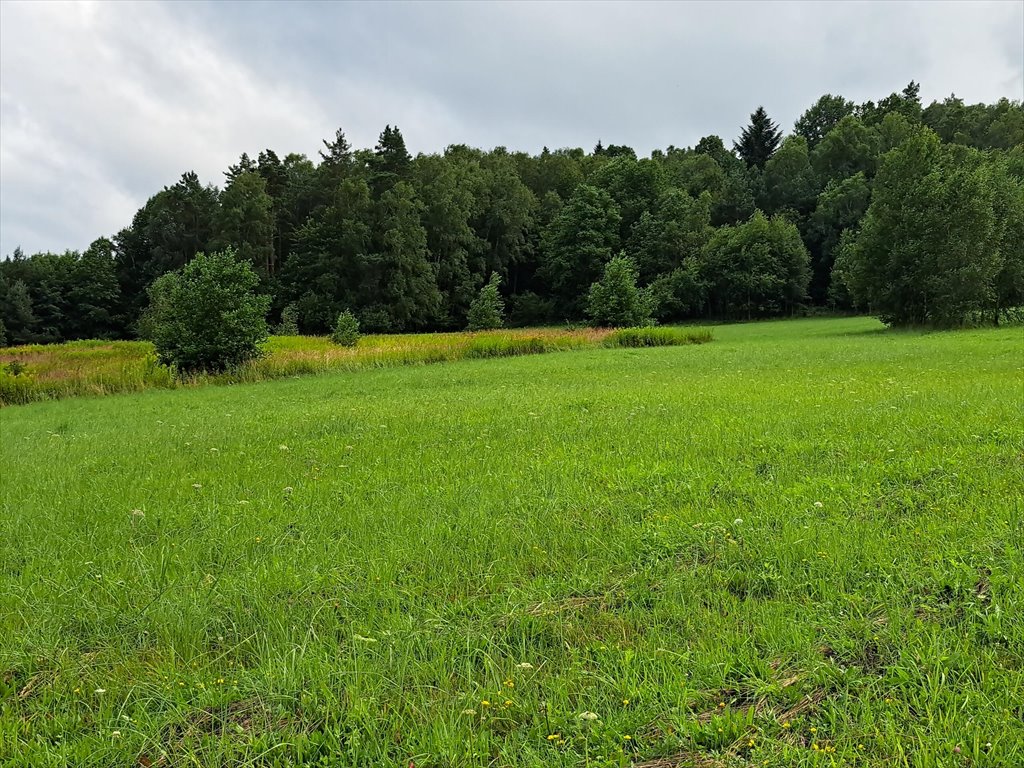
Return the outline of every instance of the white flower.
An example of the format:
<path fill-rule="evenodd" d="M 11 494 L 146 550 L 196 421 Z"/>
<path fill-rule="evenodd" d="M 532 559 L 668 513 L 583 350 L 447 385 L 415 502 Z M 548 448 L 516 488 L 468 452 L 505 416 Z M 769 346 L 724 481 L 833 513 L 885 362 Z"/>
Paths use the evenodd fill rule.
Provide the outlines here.
<path fill-rule="evenodd" d="M 815 501 L 813 505 L 816 508 L 823 508 L 823 503 L 819 501 Z"/>
<path fill-rule="evenodd" d="M 531 670 L 534 668 L 532 664 L 528 662 L 522 662 L 524 663 L 516 664 L 517 668 L 525 670 Z"/>
<path fill-rule="evenodd" d="M 466 709 L 462 711 L 462 714 L 471 716 L 476 714 L 476 711 L 473 709 Z"/>
<path fill-rule="evenodd" d="M 133 509 L 130 514 L 134 517 L 144 517 L 145 513 L 140 509 Z"/>
<path fill-rule="evenodd" d="M 736 518 L 733 522 L 734 525 L 742 525 L 743 523 L 744 522 L 742 518 Z"/>
<path fill-rule="evenodd" d="M 97 688 L 96 690 L 95 688 L 95 693 L 101 695 L 105 693 L 106 689 L 101 688 Z"/>
<path fill-rule="evenodd" d="M 283 444 L 279 445 L 279 450 L 284 451 L 288 451 L 289 449 L 287 445 Z"/>
<path fill-rule="evenodd" d="M 579 715 L 579 719 L 585 721 L 594 721 L 598 719 L 598 715 L 596 713 L 588 711 L 584 711 Z"/>
<path fill-rule="evenodd" d="M 112 739 L 113 738 L 120 738 L 121 734 L 120 730 L 116 730 L 111 732 Z"/>

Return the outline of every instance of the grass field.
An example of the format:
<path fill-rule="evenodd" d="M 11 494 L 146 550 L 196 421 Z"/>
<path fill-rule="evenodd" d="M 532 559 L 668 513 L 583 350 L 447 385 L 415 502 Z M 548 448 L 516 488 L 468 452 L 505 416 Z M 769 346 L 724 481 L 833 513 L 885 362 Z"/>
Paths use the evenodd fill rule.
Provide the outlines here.
<path fill-rule="evenodd" d="M 1020 328 L 927 334 L 886 332 L 869 319 L 821 319 L 718 327 L 712 345 L 618 349 L 346 372 L 260 383 L 36 403 L 0 410 L 3 510 L 0 519 L 0 766 L 645 766 L 947 766 L 1016 768 L 1024 763 L 1024 339 Z"/>

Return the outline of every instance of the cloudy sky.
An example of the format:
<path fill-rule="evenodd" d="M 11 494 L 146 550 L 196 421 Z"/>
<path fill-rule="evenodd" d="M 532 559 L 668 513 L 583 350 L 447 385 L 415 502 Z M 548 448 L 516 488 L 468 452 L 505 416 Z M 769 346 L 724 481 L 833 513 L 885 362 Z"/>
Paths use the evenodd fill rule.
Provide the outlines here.
<path fill-rule="evenodd" d="M 759 103 L 787 129 L 816 97 L 830 91 L 858 101 L 883 97 L 916 79 L 926 102 L 954 92 L 969 102 L 1024 97 L 1024 2 L 806 2 L 400 3 L 75 2 L 0 2 L 0 252 L 77 249 L 126 225 L 147 198 L 191 168 L 205 181 L 221 184 L 223 171 L 243 151 L 314 152 L 340 125 L 355 146 L 372 146 L 385 123 L 399 124 L 412 151 L 435 152 L 453 143 L 527 150 L 624 142 L 642 153 L 671 144 L 685 146 L 712 132 L 731 140 Z"/>

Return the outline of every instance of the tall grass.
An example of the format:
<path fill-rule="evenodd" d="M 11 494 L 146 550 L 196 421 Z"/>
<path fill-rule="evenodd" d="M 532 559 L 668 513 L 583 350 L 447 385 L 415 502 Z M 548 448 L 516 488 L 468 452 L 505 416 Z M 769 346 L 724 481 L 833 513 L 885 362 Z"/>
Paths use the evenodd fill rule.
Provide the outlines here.
<path fill-rule="evenodd" d="M 597 348 L 612 331 L 601 329 L 519 329 L 468 333 L 377 335 L 363 336 L 355 347 L 335 345 L 326 337 L 274 336 L 266 343 L 263 356 L 227 373 L 179 375 L 159 363 L 149 342 L 125 342 L 81 341 L 55 345 L 40 345 L 0 348 L 0 406 L 82 395 L 100 395 L 156 388 L 192 387 L 210 384 L 237 384 L 338 370 L 352 370 L 456 361 L 466 359 L 509 356 Z"/>
<path fill-rule="evenodd" d="M 692 329 L 672 327 L 636 327 L 616 330 L 609 334 L 604 340 L 605 347 L 648 347 L 671 346 L 708 343 L 712 340 L 712 332 L 707 329 Z"/>

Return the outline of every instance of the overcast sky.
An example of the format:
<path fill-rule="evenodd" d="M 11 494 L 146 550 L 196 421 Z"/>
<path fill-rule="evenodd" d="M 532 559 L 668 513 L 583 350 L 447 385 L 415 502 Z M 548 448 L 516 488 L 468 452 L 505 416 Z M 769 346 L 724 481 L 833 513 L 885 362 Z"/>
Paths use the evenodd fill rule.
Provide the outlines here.
<path fill-rule="evenodd" d="M 786 129 L 823 92 L 839 93 L 856 101 L 879 99 L 917 79 L 925 102 L 954 93 L 970 102 L 1024 98 L 1024 1 L 997 2 L 586 3 L 237 3 L 22 2 L 0 1 L 0 252 L 82 249 L 98 236 L 115 234 L 150 196 L 191 168 L 206 182 L 222 184 L 222 172 L 243 150 L 253 156 L 266 147 L 315 155 L 321 140 L 342 126 L 355 147 L 372 147 L 386 122 L 399 125 L 412 152 L 436 152 L 453 143 L 527 150 L 612 143 L 627 143 L 643 154 L 667 145 L 687 146 L 714 132 L 730 142 L 759 103 Z"/>

